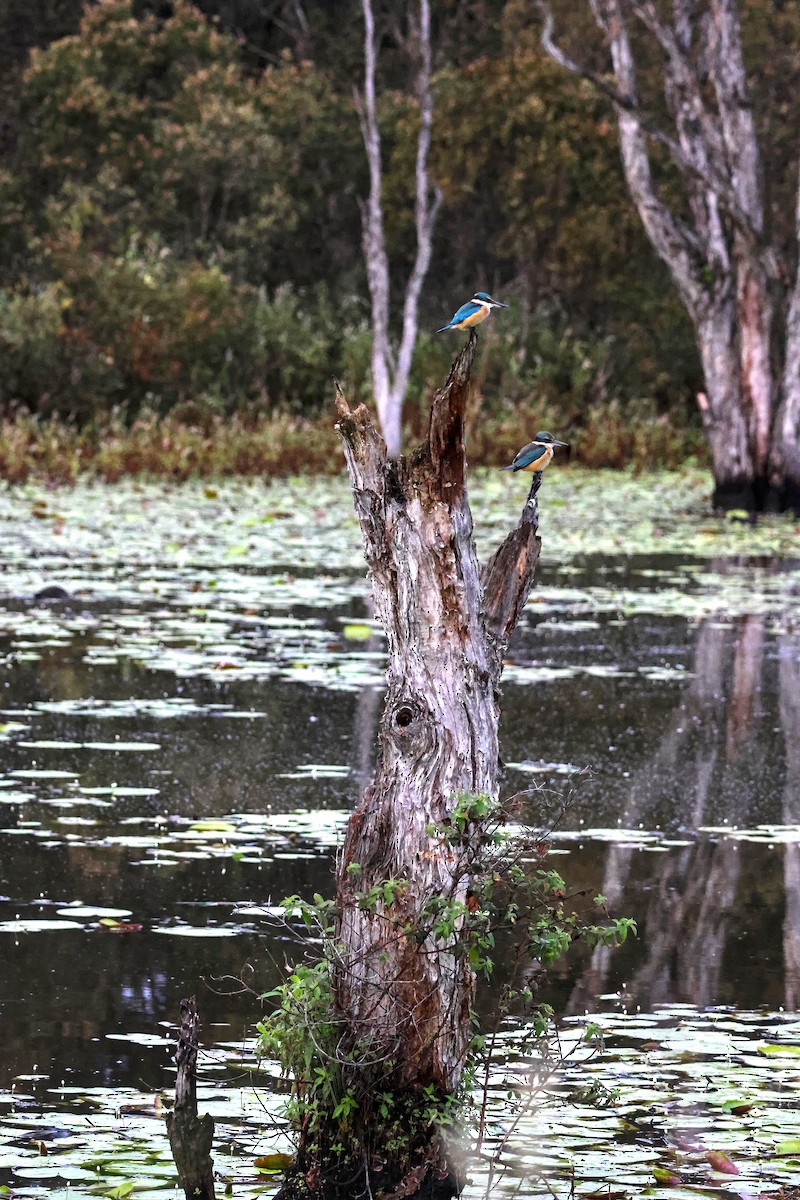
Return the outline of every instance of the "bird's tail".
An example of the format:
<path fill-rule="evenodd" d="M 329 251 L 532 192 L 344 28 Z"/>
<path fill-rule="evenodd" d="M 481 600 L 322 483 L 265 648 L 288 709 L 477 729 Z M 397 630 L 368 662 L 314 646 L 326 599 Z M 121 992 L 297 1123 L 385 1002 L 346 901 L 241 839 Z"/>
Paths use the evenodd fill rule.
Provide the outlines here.
<path fill-rule="evenodd" d="M 452 328 L 452 323 L 434 331 L 436 334 L 446 331 Z"/>
<path fill-rule="evenodd" d="M 515 470 L 515 468 L 513 464 L 512 464 L 501 467 L 500 469 L 504 471 L 511 471 Z"/>

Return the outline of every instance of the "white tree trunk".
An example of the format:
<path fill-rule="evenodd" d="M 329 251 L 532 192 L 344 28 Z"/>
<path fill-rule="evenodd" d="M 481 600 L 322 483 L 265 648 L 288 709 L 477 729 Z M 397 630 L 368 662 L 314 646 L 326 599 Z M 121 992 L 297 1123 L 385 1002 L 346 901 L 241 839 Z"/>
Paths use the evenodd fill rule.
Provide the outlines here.
<path fill-rule="evenodd" d="M 390 405 L 391 383 L 391 346 L 389 336 L 389 309 L 390 291 L 389 268 L 383 221 L 381 141 L 377 117 L 376 86 L 377 48 L 372 0 L 362 0 L 365 29 L 364 49 L 365 55 L 364 88 L 363 100 L 359 104 L 359 115 L 369 171 L 369 194 L 362 211 L 363 246 L 371 306 L 372 339 L 371 356 L 373 392 L 381 426 L 385 427 Z"/>
<path fill-rule="evenodd" d="M 376 96 L 377 44 L 372 0 L 362 0 L 365 29 L 365 61 L 364 94 L 358 103 L 363 138 L 368 162 L 370 185 L 368 199 L 362 210 L 364 251 L 372 313 L 372 335 L 371 358 L 374 394 L 380 425 L 390 458 L 399 457 L 402 441 L 402 411 L 408 387 L 418 328 L 419 299 L 431 258 L 435 223 L 442 196 L 437 185 L 431 194 L 427 168 L 433 118 L 430 0 L 419 0 L 419 49 L 420 65 L 418 79 L 420 118 L 415 171 L 415 223 L 417 248 L 414 266 L 406 286 L 400 347 L 395 360 L 390 333 L 390 276 L 382 210 L 382 160 Z"/>
<path fill-rule="evenodd" d="M 750 443 L 750 475 L 762 488 L 766 486 L 772 425 L 778 398 L 778 382 L 773 368 L 771 340 L 773 330 L 774 308 L 770 285 L 761 262 L 751 255 L 743 255 L 737 265 L 736 277 L 737 293 L 737 322 L 740 340 L 739 351 L 742 397 L 742 407 L 748 415 Z"/>
<path fill-rule="evenodd" d="M 695 327 L 705 379 L 705 391 L 700 398 L 715 478 L 715 502 L 721 507 L 800 507 L 800 274 L 785 313 L 777 310 L 775 253 L 765 240 L 764 193 L 759 142 L 748 94 L 737 0 L 673 0 L 671 21 L 655 0 L 588 0 L 609 48 L 615 85 L 581 67 L 556 44 L 547 0 L 539 0 L 545 15 L 543 42 L 549 53 L 568 69 L 590 79 L 616 103 L 623 165 L 631 196 L 654 248 L 668 267 Z M 664 54 L 664 91 L 675 134 L 656 126 L 643 112 L 638 100 L 634 50 L 627 23 L 631 17 L 642 23 Z M 665 147 L 680 175 L 692 224 L 670 210 L 659 194 L 651 169 L 650 144 Z M 773 346 L 785 330 L 783 378 L 774 363 Z"/>

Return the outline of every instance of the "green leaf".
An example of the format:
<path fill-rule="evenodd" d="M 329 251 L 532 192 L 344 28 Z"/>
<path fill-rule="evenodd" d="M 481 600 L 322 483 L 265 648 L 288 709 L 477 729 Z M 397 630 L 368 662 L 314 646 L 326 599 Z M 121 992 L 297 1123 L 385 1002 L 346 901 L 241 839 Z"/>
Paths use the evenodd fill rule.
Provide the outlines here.
<path fill-rule="evenodd" d="M 269 1154 L 258 1156 L 254 1161 L 254 1165 L 257 1169 L 275 1172 L 283 1171 L 292 1165 L 294 1159 L 292 1155 L 285 1153 L 275 1152 Z"/>
<path fill-rule="evenodd" d="M 361 623 L 346 624 L 343 628 L 343 635 L 346 640 L 359 642 L 369 640 L 375 632 L 371 626 Z"/>
<path fill-rule="evenodd" d="M 680 1176 L 668 1169 L 655 1167 L 652 1172 L 656 1182 L 664 1186 L 680 1186 L 683 1182 Z"/>

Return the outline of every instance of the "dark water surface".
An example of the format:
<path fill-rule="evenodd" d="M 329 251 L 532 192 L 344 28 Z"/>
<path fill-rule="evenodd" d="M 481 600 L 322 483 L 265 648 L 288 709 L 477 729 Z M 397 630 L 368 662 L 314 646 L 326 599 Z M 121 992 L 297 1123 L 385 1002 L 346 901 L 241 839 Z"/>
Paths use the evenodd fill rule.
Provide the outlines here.
<path fill-rule="evenodd" d="M 62 1085 L 155 1091 L 168 1085 L 168 1033 L 182 996 L 196 992 L 208 1039 L 235 1044 L 248 1037 L 261 1010 L 256 995 L 275 985 L 295 947 L 273 912 L 282 896 L 331 892 L 334 850 L 347 814 L 370 768 L 381 701 L 382 643 L 370 620 L 355 531 L 341 484 L 337 510 L 326 495 L 300 519 L 251 490 L 238 505 L 181 493 L 129 493 L 127 506 L 97 491 L 77 498 L 7 495 L 0 518 L 0 925 L 0 1092 L 24 1089 L 34 1098 Z M 800 558 L 789 555 L 687 556 L 652 551 L 583 551 L 543 562 L 534 596 L 510 648 L 503 690 L 502 744 L 507 794 L 541 783 L 545 793 L 530 800 L 532 821 L 569 792 L 570 804 L 554 835 L 554 864 L 573 887 L 604 892 L 612 911 L 636 917 L 641 935 L 618 952 L 579 953 L 551 979 L 546 996 L 562 1013 L 655 1011 L 661 1006 L 725 1006 L 731 1010 L 797 1010 L 800 996 Z M 63 586 L 68 598 L 36 600 L 35 593 L 46 584 Z"/>

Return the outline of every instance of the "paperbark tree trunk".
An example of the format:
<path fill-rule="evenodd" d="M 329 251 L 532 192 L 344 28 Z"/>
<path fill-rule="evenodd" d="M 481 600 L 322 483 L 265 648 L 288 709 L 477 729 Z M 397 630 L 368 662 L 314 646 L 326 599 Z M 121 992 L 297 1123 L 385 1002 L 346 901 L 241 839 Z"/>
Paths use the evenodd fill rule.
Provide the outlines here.
<path fill-rule="evenodd" d="M 464 844 L 481 835 L 477 825 L 454 844 L 441 837 L 464 793 L 498 796 L 498 687 L 504 649 L 527 598 L 539 553 L 537 476 L 519 522 L 480 575 L 466 485 L 464 419 L 477 336 L 472 332 L 446 383 L 434 398 L 427 442 L 410 457 L 392 461 L 364 406 L 351 411 L 342 393 L 337 396 L 340 429 L 377 613 L 388 642 L 387 690 L 375 777 L 351 817 L 337 871 L 338 926 L 334 988 L 340 1035 L 336 1057 L 345 1078 L 357 1078 L 360 1094 L 389 1092 L 411 1112 L 457 1091 L 470 1043 L 475 978 L 458 940 L 470 893 L 469 857 Z M 395 1163 L 385 1145 L 384 1121 L 376 1107 L 371 1127 L 361 1128 L 365 1173 L 348 1194 L 407 1196 L 453 1195 L 458 1189 L 435 1127 L 409 1145 Z M 430 902 L 448 905 L 455 925 L 448 935 L 433 926 Z M 313 1148 L 301 1145 L 298 1163 L 307 1178 L 316 1179 Z"/>
<path fill-rule="evenodd" d="M 800 513 L 800 260 L 798 263 L 789 299 L 786 320 L 785 349 L 781 399 L 776 419 L 776 442 L 771 448 L 771 477 L 783 481 L 784 491 L 782 506 Z M 799 183 L 795 215 L 795 226 L 798 244 L 800 247 L 800 187 Z"/>
<path fill-rule="evenodd" d="M 656 0 L 588 0 L 609 51 L 613 83 L 572 59 L 554 39 L 554 19 L 547 0 L 538 0 L 544 16 L 543 45 L 562 66 L 590 80 L 613 101 L 617 114 L 624 171 L 631 196 L 653 247 L 667 265 L 695 328 L 706 388 L 698 397 L 710 450 L 715 483 L 714 507 L 743 507 L 752 511 L 800 509 L 800 273 L 787 300 L 781 296 L 781 279 L 789 274 L 768 238 L 760 145 L 748 93 L 737 0 L 673 0 L 670 18 Z M 664 97 L 672 126 L 662 128 L 642 106 L 637 92 L 636 43 L 629 31 L 635 24 L 645 29 L 663 56 Z M 668 154 L 684 188 L 684 211 L 672 210 L 662 197 L 652 173 L 652 147 Z M 800 199 L 796 224 L 800 234 Z"/>
<path fill-rule="evenodd" d="M 742 385 L 738 349 L 738 329 L 735 296 L 723 296 L 707 306 L 697 317 L 698 344 L 707 392 L 697 398 L 710 451 L 715 483 L 714 505 L 722 507 L 747 507 L 752 486 L 750 479 L 750 440 L 747 419 L 741 400 Z"/>

